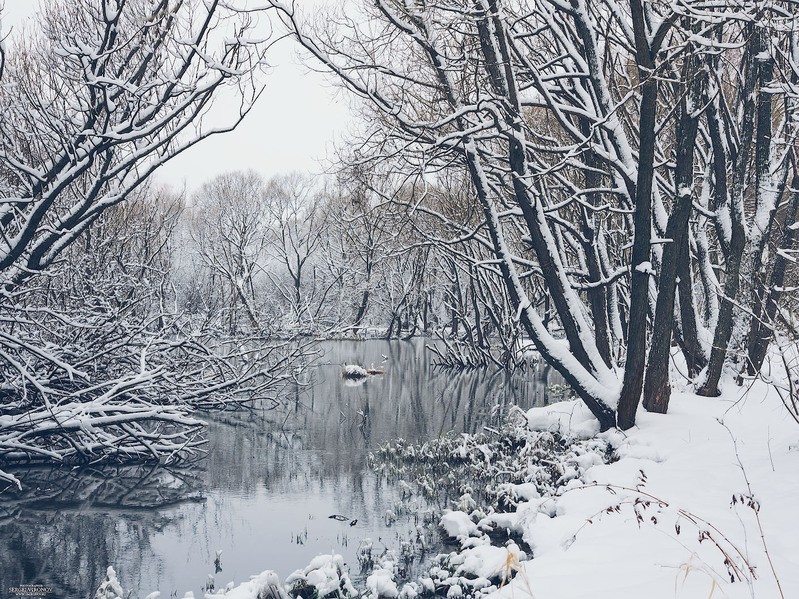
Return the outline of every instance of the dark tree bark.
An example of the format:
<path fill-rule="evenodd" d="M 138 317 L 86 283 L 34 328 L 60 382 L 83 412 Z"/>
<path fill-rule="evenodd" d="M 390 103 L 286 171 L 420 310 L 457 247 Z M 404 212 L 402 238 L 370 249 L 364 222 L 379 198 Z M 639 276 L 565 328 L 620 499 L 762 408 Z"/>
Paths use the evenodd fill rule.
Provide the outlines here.
<path fill-rule="evenodd" d="M 680 253 L 678 268 L 678 295 L 680 310 L 680 330 L 681 334 L 680 347 L 685 358 L 689 376 L 696 377 L 707 364 L 707 359 L 699 341 L 696 309 L 693 288 L 693 278 L 691 272 L 691 256 L 689 240 L 689 236 L 685 235 L 683 239 L 683 247 Z"/>
<path fill-rule="evenodd" d="M 773 336 L 773 321 L 776 314 L 778 302 L 782 294 L 782 288 L 789 265 L 784 252 L 777 254 L 772 267 L 767 288 L 765 283 L 767 276 L 762 267 L 763 251 L 771 236 L 770 231 L 776 212 L 778 202 L 774 201 L 770 208 L 769 219 L 756 247 L 753 248 L 751 270 L 754 274 L 756 288 L 752 307 L 753 313 L 747 340 L 747 359 L 745 367 L 747 374 L 754 375 L 760 371 L 770 342 Z M 797 210 L 799 206 L 799 174 L 797 170 L 796 153 L 783 164 L 784 173 L 780 173 L 777 194 L 777 199 L 784 193 L 790 165 L 793 169 L 792 184 L 784 220 L 785 226 L 779 249 L 792 249 L 797 233 L 790 226 L 795 222 Z M 760 138 L 761 120 L 770 126 L 772 110 L 770 93 L 763 93 L 758 105 L 758 134 Z M 761 149 L 756 158 L 758 180 L 768 175 L 770 167 L 770 147 Z M 773 64 L 770 59 L 761 63 L 761 86 L 769 86 L 773 79 Z M 794 122 L 792 102 L 788 100 L 785 104 L 786 117 Z M 772 191 L 758 189 L 757 202 L 759 207 L 764 195 Z M 791 84 L 796 85 L 799 81 L 799 74 L 794 69 L 791 75 Z M 762 134 L 770 140 L 770 128 Z"/>
<path fill-rule="evenodd" d="M 758 27 L 749 26 L 750 38 L 749 46 L 746 51 L 746 69 L 743 88 L 739 92 L 744 104 L 740 141 L 735 156 L 731 157 L 734 165 L 733 182 L 729 204 L 729 210 L 731 218 L 731 234 L 728 253 L 726 257 L 726 275 L 721 304 L 705 380 L 697 391 L 699 395 L 716 396 L 720 394 L 718 387 L 733 329 L 733 307 L 739 291 L 741 265 L 746 242 L 743 208 L 746 172 L 748 166 L 755 125 L 755 90 L 759 74 L 754 57 L 765 49 L 764 34 Z M 711 139 L 714 154 L 725 155 L 720 139 L 716 139 L 711 130 Z M 756 143 L 764 143 L 759 135 Z"/>
<path fill-rule="evenodd" d="M 481 349 L 489 350 L 490 348 L 485 338 L 482 323 L 482 317 L 478 301 L 477 291 L 475 285 L 476 269 L 472 268 L 470 275 L 469 287 L 469 291 L 474 317 L 474 321 L 475 337 L 472 344 Z"/>
<path fill-rule="evenodd" d="M 618 409 L 618 426 L 624 431 L 635 424 L 635 416 L 643 387 L 647 350 L 647 328 L 649 273 L 641 266 L 650 261 L 652 214 L 652 192 L 654 173 L 655 132 L 658 85 L 654 72 L 654 61 L 649 44 L 641 0 L 631 0 L 630 4 L 633 20 L 638 68 L 642 91 L 640 110 L 639 155 L 634 214 L 634 236 L 631 260 L 632 265 L 628 341 L 624 374 Z"/>
<path fill-rule="evenodd" d="M 570 350 L 584 368 L 596 373 L 596 366 L 592 361 L 583 342 L 583 329 L 567 297 L 572 291 L 567 280 L 561 276 L 560 258 L 554 250 L 554 243 L 538 198 L 534 196 L 530 186 L 527 167 L 527 157 L 524 145 L 524 134 L 518 116 L 521 112 L 514 75 L 511 69 L 512 60 L 505 36 L 504 26 L 498 17 L 499 12 L 495 0 L 488 0 L 489 13 L 485 19 L 479 18 L 478 22 L 487 33 L 481 35 L 481 48 L 485 58 L 485 66 L 497 93 L 502 95 L 510 105 L 511 110 L 504 111 L 505 126 L 503 132 L 508 144 L 508 155 L 513 191 L 530 234 L 530 242 L 535 253 L 543 277 L 569 344 Z M 493 44 L 486 37 L 491 35 Z M 482 10 L 478 1 L 477 9 Z"/>
<path fill-rule="evenodd" d="M 596 232 L 592 216 L 584 206 L 581 211 L 581 223 L 584 249 L 589 276 L 588 280 L 589 284 L 593 284 L 587 291 L 592 320 L 594 324 L 594 334 L 598 352 L 608 368 L 612 366 L 606 292 L 605 287 L 600 284 L 603 278 L 603 274 L 596 248 Z M 584 182 L 586 189 L 598 189 L 601 184 L 600 164 L 595 152 L 589 149 L 585 152 L 584 161 L 586 168 L 584 172 Z M 601 201 L 600 194 L 593 191 L 587 194 L 587 201 L 593 206 L 598 206 Z M 588 137 L 590 133 L 590 125 L 586 119 L 580 118 L 580 127 L 583 134 Z"/>
<path fill-rule="evenodd" d="M 670 396 L 669 363 L 678 272 L 680 263 L 685 261 L 687 250 L 688 223 L 692 208 L 692 197 L 694 156 L 699 116 L 695 110 L 700 100 L 703 81 L 699 74 L 698 56 L 689 58 L 683 73 L 683 81 L 690 82 L 687 92 L 680 102 L 676 128 L 676 144 L 675 201 L 667 226 L 665 235 L 670 241 L 664 245 L 658 280 L 658 294 L 644 388 L 643 406 L 650 412 L 666 413 Z"/>
<path fill-rule="evenodd" d="M 359 329 L 364 318 L 369 305 L 370 293 L 370 289 L 365 289 L 362 294 L 360 303 L 357 310 L 353 325 L 353 329 Z"/>
<path fill-rule="evenodd" d="M 786 257 L 784 253 L 779 253 L 776 258 L 771 274 L 767 291 L 757 314 L 758 318 L 753 318 L 748 340 L 748 348 L 747 371 L 748 375 L 755 375 L 760 372 L 770 343 L 774 334 L 774 323 L 780 298 L 783 294 L 783 288 L 791 263 Z M 799 234 L 799 229 L 795 228 L 796 221 L 799 210 L 799 172 L 794 164 L 794 174 L 792 180 L 790 198 L 785 216 L 783 233 L 779 247 L 783 250 L 790 250 L 794 248 Z"/>

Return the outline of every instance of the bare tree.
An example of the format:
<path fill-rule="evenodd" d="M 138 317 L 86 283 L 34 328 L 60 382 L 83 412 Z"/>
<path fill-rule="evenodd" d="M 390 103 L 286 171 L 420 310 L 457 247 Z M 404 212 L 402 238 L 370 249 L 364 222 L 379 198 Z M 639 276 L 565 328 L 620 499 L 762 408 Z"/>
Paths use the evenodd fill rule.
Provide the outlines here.
<path fill-rule="evenodd" d="M 217 130 L 194 132 L 194 126 L 208 107 L 214 92 L 226 85 L 246 84 L 249 74 L 260 64 L 261 48 L 248 42 L 249 22 L 223 24 L 233 16 L 216 1 L 194 11 L 190 4 L 170 5 L 166 2 L 104 2 L 101 6 L 77 0 L 68 7 L 50 3 L 41 17 L 42 32 L 19 41 L 7 61 L 3 87 L 0 150 L 5 182 L 2 222 L 6 234 L 0 264 L 6 289 L 10 289 L 54 262 L 61 248 L 75 240 L 105 209 L 120 202 L 166 160 Z M 215 29 L 231 26 L 238 35 L 236 42 L 222 41 L 214 48 Z M 241 113 L 245 113 L 259 90 L 254 89 L 242 96 Z"/>
<path fill-rule="evenodd" d="M 316 260 L 328 222 L 328 210 L 329 202 L 324 188 L 317 185 L 310 176 L 295 172 L 271 178 L 267 186 L 266 193 L 270 209 L 271 226 L 269 232 L 269 245 L 271 256 L 281 266 L 272 276 L 272 282 L 289 308 L 294 324 L 302 329 L 314 326 L 326 301 L 331 285 L 324 277 L 317 276 Z"/>
<path fill-rule="evenodd" d="M 256 280 L 264 267 L 271 213 L 265 194 L 265 182 L 256 172 L 227 172 L 203 184 L 193 197 L 190 221 L 190 233 L 195 243 L 194 248 L 205 265 L 219 282 L 219 287 L 226 288 L 221 303 L 225 306 L 228 333 L 235 333 L 240 327 L 238 316 L 239 309 L 243 311 L 251 329 L 257 331 L 262 328 L 256 293 Z"/>
<path fill-rule="evenodd" d="M 380 303 L 381 290 L 385 290 L 382 274 L 392 248 L 392 242 L 397 230 L 391 230 L 393 220 L 381 197 L 371 191 L 373 184 L 370 177 L 359 169 L 349 169 L 342 172 L 338 201 L 331 206 L 329 228 L 327 238 L 337 245 L 336 258 L 342 270 L 335 275 L 341 278 L 341 287 L 351 290 L 345 299 L 341 294 L 337 301 L 349 303 L 353 313 L 350 317 L 353 332 L 357 333 L 366 321 L 370 308 Z"/>
<path fill-rule="evenodd" d="M 282 357 L 273 355 L 278 371 L 263 371 L 262 362 L 244 360 L 249 349 L 230 350 L 192 333 L 188 324 L 160 304 L 167 296 L 162 260 L 173 217 L 167 214 L 154 229 L 146 214 L 134 214 L 137 204 L 117 209 L 161 164 L 202 139 L 237 125 L 260 92 L 253 79 L 267 45 L 255 40 L 251 13 L 239 14 L 221 2 L 169 2 L 165 0 L 67 0 L 45 4 L 34 29 L 4 46 L 0 108 L 0 295 L 0 359 L 3 417 L 0 427 L 0 465 L 41 461 L 65 462 L 153 460 L 171 462 L 182 458 L 202 443 L 202 423 L 191 415 L 191 407 L 263 392 L 279 374 Z M 229 125 L 214 129 L 203 129 L 201 119 L 222 87 L 237 87 L 241 105 Z M 72 271 L 67 258 L 82 248 L 90 262 Z M 144 243 L 120 251 L 125 235 Z M 83 237 L 95 223 L 99 227 L 94 237 Z M 17 482 L 10 474 L 0 471 L 0 478 Z"/>
<path fill-rule="evenodd" d="M 797 166 L 791 159 L 798 131 L 796 121 L 799 110 L 795 88 L 799 66 L 796 60 L 797 24 L 783 15 L 779 4 L 753 7 L 758 24 L 748 23 L 740 27 L 745 36 L 741 41 L 741 58 L 737 75 L 742 83 L 730 93 L 723 86 L 723 80 L 716 84 L 719 120 L 713 123 L 712 151 L 715 159 L 721 164 L 714 171 L 717 194 L 714 203 L 722 217 L 721 245 L 724 253 L 726 274 L 707 372 L 698 392 L 705 395 L 718 395 L 720 377 L 732 354 L 735 368 L 745 367 L 737 357 L 746 353 L 746 334 L 756 327 L 753 311 L 758 304 L 758 285 L 762 285 L 762 271 L 772 270 L 764 260 L 764 251 L 772 233 L 778 207 L 784 200 L 789 172 Z M 743 107 L 734 115 L 725 115 L 733 101 Z M 782 101 L 782 113 L 777 120 L 774 110 L 777 99 Z M 726 65 L 719 65 L 715 75 L 719 80 L 725 73 Z"/>
<path fill-rule="evenodd" d="M 312 30 L 290 6 L 272 2 L 297 40 L 362 100 L 362 111 L 371 126 L 353 152 L 354 161 L 373 161 L 400 186 L 413 188 L 413 205 L 441 221 L 440 244 L 450 249 L 467 242 L 491 253 L 479 266 L 503 280 L 508 308 L 545 360 L 560 372 L 604 427 L 632 427 L 642 393 L 649 410 L 667 409 L 672 330 L 694 374 L 708 364 L 697 382 L 701 392 L 715 394 L 721 372 L 741 348 L 752 317 L 733 318 L 735 304 L 750 310 L 755 291 L 740 281 L 761 271 L 776 209 L 784 195 L 789 151 L 795 141 L 792 74 L 795 70 L 796 24 L 790 2 L 743 3 L 734 10 L 700 3 L 547 1 L 534 3 L 476 0 L 466 5 L 448 0 L 419 3 L 379 0 L 363 9 L 364 23 L 331 18 Z M 461 221 L 430 201 L 429 187 L 447 180 L 453 172 L 469 181 L 477 218 Z M 776 119 L 772 104 L 783 97 L 782 118 Z M 648 387 L 644 386 L 647 355 L 652 359 Z M 700 298 L 708 308 L 700 315 L 695 307 Z M 689 285 L 698 272 L 700 285 Z"/>
<path fill-rule="evenodd" d="M 329 212 L 330 225 L 326 237 L 335 239 L 337 244 L 341 244 L 340 259 L 344 267 L 340 274 L 343 284 L 350 290 L 347 296 L 351 306 L 353 324 L 352 328 L 356 333 L 369 314 L 371 325 L 383 330 L 386 337 L 400 337 L 419 333 L 430 334 L 432 326 L 433 297 L 440 283 L 429 276 L 436 258 L 431 258 L 432 246 L 426 243 L 419 227 L 419 215 L 407 210 L 408 190 L 394 190 L 391 183 L 369 164 L 344 169 L 339 175 L 340 185 L 337 201 Z"/>

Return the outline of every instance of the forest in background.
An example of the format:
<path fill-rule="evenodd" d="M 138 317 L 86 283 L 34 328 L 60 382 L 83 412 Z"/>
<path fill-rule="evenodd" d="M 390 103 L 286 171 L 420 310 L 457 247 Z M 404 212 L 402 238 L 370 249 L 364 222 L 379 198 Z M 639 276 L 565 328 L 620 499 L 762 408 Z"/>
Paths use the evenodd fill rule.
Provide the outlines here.
<path fill-rule="evenodd" d="M 323 20 L 304 18 L 292 7 L 275 1 L 260 15 L 217 2 L 63 0 L 44 7 L 28 36 L 3 45 L 0 72 L 0 272 L 2 279 L 0 467 L 36 462 L 177 461 L 203 444 L 203 427 L 195 411 L 274 399 L 304 352 L 307 338 L 375 334 L 394 337 L 435 334 L 449 343 L 440 360 L 453 367 L 517 366 L 519 344 L 529 344 L 563 376 L 604 428 L 633 426 L 639 402 L 649 411 L 667 412 L 672 376 L 690 381 L 701 395 L 717 396 L 720 384 L 772 373 L 767 349 L 794 345 L 795 245 L 799 204 L 799 29 L 794 2 L 590 2 L 430 2 L 378 1 Z M 191 195 L 156 186 L 150 178 L 160 165 L 205 138 L 238 125 L 269 82 L 261 70 L 281 27 L 352 93 L 360 121 L 327 177 L 292 172 L 266 179 L 253 172 L 231 172 L 205 182 Z M 220 90 L 235 90 L 242 103 L 225 128 L 202 128 L 203 118 Z M 784 358 L 787 375 L 773 378 L 796 416 L 792 365 Z M 274 37 L 261 36 L 256 17 L 270 15 Z"/>

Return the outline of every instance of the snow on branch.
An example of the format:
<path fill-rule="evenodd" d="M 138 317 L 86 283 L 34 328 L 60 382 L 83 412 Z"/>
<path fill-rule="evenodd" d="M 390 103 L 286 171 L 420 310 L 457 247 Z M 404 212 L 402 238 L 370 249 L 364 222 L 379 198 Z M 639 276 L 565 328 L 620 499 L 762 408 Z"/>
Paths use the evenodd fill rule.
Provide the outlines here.
<path fill-rule="evenodd" d="M 0 93 L 0 327 L 0 480 L 21 484 L 7 468 L 30 463 L 178 462 L 198 453 L 204 442 L 204 422 L 193 414 L 199 409 L 231 408 L 263 402 L 270 407 L 280 387 L 288 382 L 289 367 L 306 349 L 293 341 L 264 341 L 261 333 L 233 339 L 180 313 L 172 277 L 173 231 L 183 200 L 147 186 L 146 179 L 163 163 L 210 135 L 236 127 L 263 89 L 256 79 L 272 35 L 256 35 L 253 11 L 240 12 L 222 3 L 105 2 L 100 5 L 90 0 L 60 0 L 44 4 L 26 37 L 4 39 L 0 59 L 3 81 Z M 236 87 L 240 105 L 225 125 L 207 129 L 202 122 L 223 87 Z"/>

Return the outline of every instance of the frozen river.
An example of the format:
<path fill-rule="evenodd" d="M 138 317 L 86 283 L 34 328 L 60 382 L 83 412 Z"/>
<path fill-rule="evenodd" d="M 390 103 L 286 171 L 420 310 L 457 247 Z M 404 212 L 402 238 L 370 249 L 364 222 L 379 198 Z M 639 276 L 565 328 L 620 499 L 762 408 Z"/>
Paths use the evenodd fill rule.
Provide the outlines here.
<path fill-rule="evenodd" d="M 360 573 L 355 554 L 361 539 L 371 538 L 375 552 L 395 548 L 414 531 L 405 518 L 392 522 L 390 511 L 400 500 L 399 490 L 374 475 L 367 465 L 367 454 L 381 443 L 400 437 L 419 442 L 451 431 L 474 432 L 502 422 L 513 404 L 525 408 L 546 403 L 548 372 L 543 368 L 513 375 L 485 371 L 454 373 L 434 368 L 424 341 L 372 341 L 330 341 L 320 345 L 324 355 L 308 371 L 308 385 L 287 390 L 280 407 L 266 411 L 211 415 L 206 457 L 183 469 L 171 470 L 155 467 L 65 470 L 41 469 L 24 474 L 25 494 L 0 494 L 0 598 L 9 587 L 36 583 L 52 588 L 52 597 L 86 597 L 92 594 L 109 564 L 114 566 L 124 589 L 140 597 L 159 589 L 162 597 L 179 596 L 190 590 L 199 598 L 210 574 L 219 588 L 231 581 L 238 583 L 265 569 L 275 569 L 283 578 L 319 553 L 342 553 L 356 582 Z M 343 362 L 385 368 L 385 375 L 372 377 L 360 385 L 349 384 L 340 377 Z M 221 551 L 221 571 L 214 564 L 217 551 Z M 346 517 L 344 521 L 328 518 L 334 514 Z"/>

